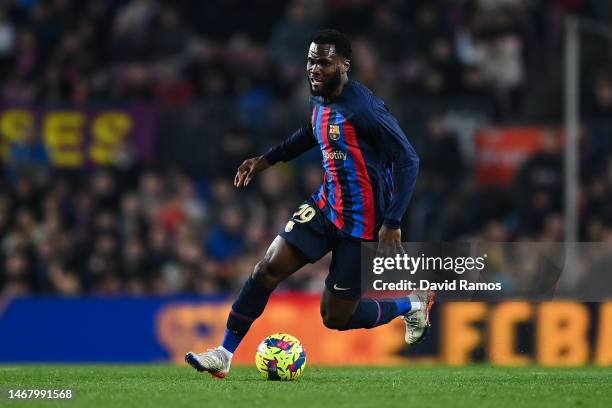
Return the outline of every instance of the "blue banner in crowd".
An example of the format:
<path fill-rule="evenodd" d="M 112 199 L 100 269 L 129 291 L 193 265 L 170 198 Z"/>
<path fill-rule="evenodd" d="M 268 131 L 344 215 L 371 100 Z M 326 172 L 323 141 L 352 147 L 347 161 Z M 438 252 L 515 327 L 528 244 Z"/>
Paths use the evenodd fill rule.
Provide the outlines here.
<path fill-rule="evenodd" d="M 161 298 L 77 298 L 33 297 L 12 299 L 0 313 L 0 362 L 137 362 L 168 361 L 170 357 L 166 347 L 162 344 L 163 338 L 158 335 L 158 326 L 156 322 L 160 312 L 170 305 L 193 304 L 224 304 L 225 297 Z M 206 327 L 202 327 L 202 331 L 206 332 Z"/>
<path fill-rule="evenodd" d="M 344 365 L 348 364 L 391 365 L 422 361 L 450 364 L 466 364 L 477 361 L 513 366 L 535 364 L 551 366 L 575 366 L 587 364 L 612 366 L 612 302 L 586 303 L 573 301 L 531 302 L 525 301 L 487 302 L 440 302 L 432 311 L 433 326 L 428 340 L 406 351 L 404 340 L 404 324 L 401 318 L 373 330 L 337 331 L 326 329 L 321 322 L 318 294 L 287 293 L 273 296 L 261 318 L 256 321 L 234 356 L 234 364 L 253 365 L 255 351 L 263 338 L 274 332 L 289 332 L 300 339 L 306 348 L 311 364 Z M 35 362 L 126 362 L 167 362 L 184 363 L 185 352 L 191 350 L 202 351 L 220 344 L 225 332 L 227 315 L 231 307 L 231 298 L 219 297 L 86 297 L 81 298 L 37 297 L 11 299 L 8 303 L 0 300 L 0 363 Z"/>

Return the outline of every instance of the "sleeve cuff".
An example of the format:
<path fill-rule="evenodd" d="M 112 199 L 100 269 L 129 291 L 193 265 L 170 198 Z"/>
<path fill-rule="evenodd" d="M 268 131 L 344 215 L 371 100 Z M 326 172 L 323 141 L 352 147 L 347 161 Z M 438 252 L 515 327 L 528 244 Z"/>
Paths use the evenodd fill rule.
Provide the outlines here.
<path fill-rule="evenodd" d="M 391 219 L 387 218 L 384 219 L 384 224 L 387 228 L 394 229 L 399 229 L 401 225 L 401 222 L 398 220 Z"/>
<path fill-rule="evenodd" d="M 278 155 L 274 147 L 270 149 L 263 155 L 263 156 L 266 160 L 270 166 L 274 165 L 275 164 L 279 161 Z"/>

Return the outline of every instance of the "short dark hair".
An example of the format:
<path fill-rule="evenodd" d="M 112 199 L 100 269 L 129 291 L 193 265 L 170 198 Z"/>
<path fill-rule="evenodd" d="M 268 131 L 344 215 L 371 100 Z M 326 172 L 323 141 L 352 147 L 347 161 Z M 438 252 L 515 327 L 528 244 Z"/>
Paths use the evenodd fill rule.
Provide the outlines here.
<path fill-rule="evenodd" d="M 330 44 L 335 46 L 336 52 L 345 58 L 350 59 L 352 54 L 352 49 L 350 40 L 347 35 L 339 31 L 332 29 L 322 29 L 313 34 L 310 42 L 317 44 Z"/>

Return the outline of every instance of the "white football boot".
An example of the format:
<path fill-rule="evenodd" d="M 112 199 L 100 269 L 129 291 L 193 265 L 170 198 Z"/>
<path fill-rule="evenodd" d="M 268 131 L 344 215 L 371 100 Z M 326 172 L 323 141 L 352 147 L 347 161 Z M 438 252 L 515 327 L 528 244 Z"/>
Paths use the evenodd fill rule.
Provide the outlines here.
<path fill-rule="evenodd" d="M 188 352 L 185 356 L 185 361 L 196 370 L 200 372 L 207 372 L 216 378 L 223 379 L 228 375 L 231 363 L 229 355 L 223 350 L 219 348 L 209 349 L 205 352 L 201 353 Z"/>
<path fill-rule="evenodd" d="M 406 327 L 405 340 L 408 345 L 415 345 L 422 341 L 425 337 L 430 326 L 429 312 L 434 303 L 435 292 L 431 291 L 414 291 L 410 296 L 411 302 L 417 298 L 419 303 L 419 307 L 406 313 L 403 317 Z"/>

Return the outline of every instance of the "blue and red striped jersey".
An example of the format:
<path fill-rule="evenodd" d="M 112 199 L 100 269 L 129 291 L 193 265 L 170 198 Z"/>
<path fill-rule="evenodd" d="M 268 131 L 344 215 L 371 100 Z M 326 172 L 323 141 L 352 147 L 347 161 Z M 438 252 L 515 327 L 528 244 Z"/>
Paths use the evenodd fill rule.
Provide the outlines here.
<path fill-rule="evenodd" d="M 313 199 L 325 215 L 338 229 L 355 238 L 366 240 L 376 240 L 378 230 L 383 223 L 390 228 L 399 228 L 401 219 L 407 208 L 414 188 L 418 171 L 418 157 L 398 123 L 382 101 L 363 85 L 355 81 L 348 81 L 339 97 L 329 101 L 319 97 L 311 97 L 310 102 L 312 110 L 311 121 L 280 144 L 270 149 L 265 155 L 270 164 L 291 160 L 310 148 L 318 145 L 321 150 L 325 181 L 313 195 Z"/>

